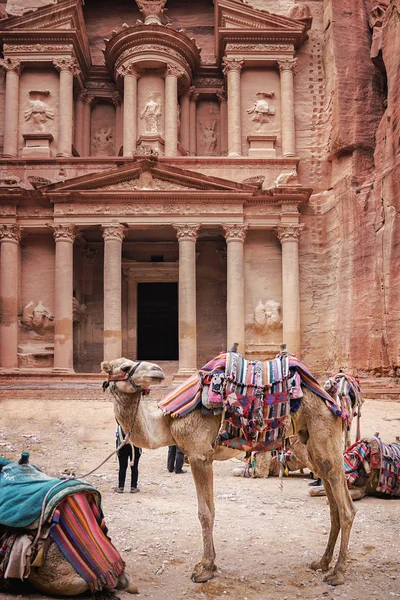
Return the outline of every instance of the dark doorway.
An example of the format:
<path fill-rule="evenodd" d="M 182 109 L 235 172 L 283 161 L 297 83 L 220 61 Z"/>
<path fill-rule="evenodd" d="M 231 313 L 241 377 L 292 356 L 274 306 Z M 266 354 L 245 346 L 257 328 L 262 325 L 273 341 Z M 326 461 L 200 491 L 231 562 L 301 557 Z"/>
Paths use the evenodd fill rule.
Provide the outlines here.
<path fill-rule="evenodd" d="M 142 360 L 178 360 L 178 283 L 138 283 L 138 316 L 137 359 Z"/>

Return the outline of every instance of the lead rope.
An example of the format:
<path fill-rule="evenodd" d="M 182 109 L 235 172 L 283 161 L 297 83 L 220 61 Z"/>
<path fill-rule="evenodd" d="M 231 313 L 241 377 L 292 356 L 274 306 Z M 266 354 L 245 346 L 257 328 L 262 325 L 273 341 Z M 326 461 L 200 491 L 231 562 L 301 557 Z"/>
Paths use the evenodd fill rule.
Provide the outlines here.
<path fill-rule="evenodd" d="M 58 482 L 48 490 L 43 500 L 42 505 L 38 528 L 37 534 L 32 545 L 34 550 L 40 538 L 43 525 L 44 518 L 46 505 L 49 494 L 57 487 L 62 484 L 66 481 L 76 479 L 75 475 L 71 475 L 69 476 L 64 476 L 61 481 Z M 120 449 L 128 443 L 128 440 L 132 432 L 136 419 L 140 402 L 140 397 L 136 407 L 136 408 L 131 428 L 124 438 L 120 445 L 116 449 L 116 450 L 109 454 L 106 459 L 101 462 L 98 466 L 89 472 L 79 477 L 81 479 L 87 478 L 95 472 L 111 458 L 114 454 L 118 453 Z M 110 390 L 115 398 L 115 393 L 110 387 Z"/>

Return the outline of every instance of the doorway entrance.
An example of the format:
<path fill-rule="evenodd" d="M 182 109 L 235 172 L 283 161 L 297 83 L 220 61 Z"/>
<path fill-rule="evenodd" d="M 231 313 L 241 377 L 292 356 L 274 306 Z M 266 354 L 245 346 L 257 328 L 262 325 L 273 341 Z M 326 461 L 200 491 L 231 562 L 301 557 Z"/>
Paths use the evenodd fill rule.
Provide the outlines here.
<path fill-rule="evenodd" d="M 137 359 L 142 360 L 162 360 L 175 361 L 179 359 L 178 346 L 178 283 L 138 283 L 137 348 Z"/>

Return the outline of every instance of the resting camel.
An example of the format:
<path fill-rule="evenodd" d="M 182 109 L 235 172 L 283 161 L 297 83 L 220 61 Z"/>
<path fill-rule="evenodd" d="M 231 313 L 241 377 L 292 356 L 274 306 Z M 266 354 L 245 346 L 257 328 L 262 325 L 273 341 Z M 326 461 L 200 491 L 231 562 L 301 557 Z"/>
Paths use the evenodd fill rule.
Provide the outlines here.
<path fill-rule="evenodd" d="M 215 562 L 216 555 L 213 542 L 214 508 L 213 475 L 213 460 L 224 460 L 238 453 L 215 444 L 221 421 L 221 416 L 205 415 L 197 408 L 182 418 L 173 418 L 160 412 L 150 413 L 141 400 L 143 391 L 151 384 L 160 383 L 165 378 L 162 369 L 156 364 L 149 362 L 135 362 L 123 357 L 107 362 L 101 362 L 101 368 L 109 377 L 109 383 L 113 398 L 115 415 L 132 443 L 139 447 L 153 449 L 165 446 L 178 445 L 189 459 L 198 499 L 198 514 L 202 530 L 203 544 L 203 556 L 191 575 L 194 582 L 204 582 L 211 579 L 216 569 Z M 343 469 L 342 444 L 342 419 L 332 414 L 320 397 L 305 389 L 300 408 L 295 414 L 296 430 L 301 443 L 306 445 L 314 472 L 322 478 L 328 497 L 330 506 L 331 528 L 327 546 L 321 559 L 312 563 L 311 569 L 328 571 L 338 536 L 341 530 L 340 552 L 335 567 L 325 578 L 330 585 L 344 584 L 350 532 L 355 514 L 355 510 L 346 485 Z"/>

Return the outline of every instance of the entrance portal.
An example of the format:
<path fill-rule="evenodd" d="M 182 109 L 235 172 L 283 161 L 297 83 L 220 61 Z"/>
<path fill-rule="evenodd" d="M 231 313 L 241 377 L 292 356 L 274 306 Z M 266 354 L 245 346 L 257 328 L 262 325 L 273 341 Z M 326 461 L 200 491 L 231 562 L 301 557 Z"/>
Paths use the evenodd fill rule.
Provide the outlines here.
<path fill-rule="evenodd" d="M 178 359 L 178 283 L 138 283 L 137 356 L 138 360 L 167 360 L 174 361 Z"/>

